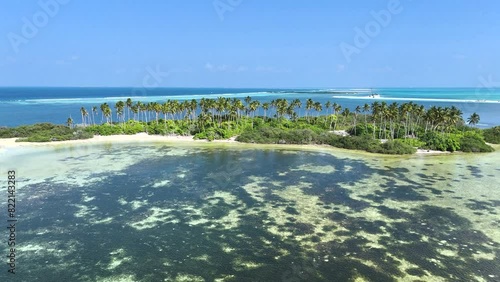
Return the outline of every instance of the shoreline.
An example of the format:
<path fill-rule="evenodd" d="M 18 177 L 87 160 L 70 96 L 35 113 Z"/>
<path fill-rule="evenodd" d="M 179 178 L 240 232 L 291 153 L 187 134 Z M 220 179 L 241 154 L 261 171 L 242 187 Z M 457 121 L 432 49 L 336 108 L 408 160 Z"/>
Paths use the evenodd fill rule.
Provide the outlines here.
<path fill-rule="evenodd" d="M 40 142 L 16 142 L 17 138 L 8 138 L 0 139 L 0 149 L 16 148 L 23 147 L 43 147 L 47 146 L 70 145 L 93 144 L 106 143 L 110 142 L 115 143 L 140 142 L 148 143 L 153 142 L 192 142 L 207 143 L 210 141 L 204 140 L 197 140 L 193 139 L 193 136 L 183 136 L 175 135 L 169 136 L 153 135 L 149 135 L 145 133 L 139 133 L 134 135 L 116 135 L 104 136 L 96 135 L 92 138 L 88 139 L 68 140 L 64 141 Z M 211 141 L 217 143 L 229 143 L 238 142 L 234 140 L 236 138 L 232 138 L 228 140 L 217 140 Z"/>
<path fill-rule="evenodd" d="M 225 140 L 215 140 L 210 142 L 207 140 L 199 140 L 193 139 L 193 136 L 183 136 L 175 135 L 169 136 L 153 135 L 149 135 L 146 133 L 140 133 L 133 135 L 119 135 L 101 136 L 97 135 L 89 139 L 71 140 L 47 142 L 16 142 L 17 138 L 12 138 L 0 139 L 0 150 L 15 148 L 35 147 L 45 147 L 71 145 L 90 145 L 108 143 L 138 143 L 171 142 L 176 143 L 180 142 L 197 143 L 226 143 L 252 145 L 257 145 L 255 144 L 245 143 L 239 142 L 235 140 L 236 136 Z M 404 156 L 427 155 L 448 155 L 452 153 L 448 152 L 430 150 L 417 149 L 417 152 L 411 155 L 386 155 L 389 156 Z M 258 145 L 275 145 L 285 148 L 292 145 L 309 147 L 312 148 L 325 148 L 325 145 L 308 145 L 286 144 L 257 144 Z M 357 152 L 357 150 L 351 150 L 327 146 L 328 148 L 337 149 L 344 151 Z M 369 154 L 378 155 L 373 153 Z"/>

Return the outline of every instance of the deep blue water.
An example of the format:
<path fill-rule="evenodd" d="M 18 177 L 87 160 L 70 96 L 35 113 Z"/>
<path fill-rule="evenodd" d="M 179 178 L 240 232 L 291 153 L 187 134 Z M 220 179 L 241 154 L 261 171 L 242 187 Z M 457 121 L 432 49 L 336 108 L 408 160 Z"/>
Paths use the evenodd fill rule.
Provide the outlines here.
<path fill-rule="evenodd" d="M 391 88 L 369 89 L 257 89 L 243 88 L 239 89 L 217 88 L 157 88 L 153 89 L 135 88 L 33 88 L 5 87 L 0 89 L 0 126 L 13 126 L 43 122 L 63 124 L 70 115 L 78 124 L 80 115 L 79 109 L 83 106 L 89 110 L 92 106 L 98 106 L 105 102 L 113 106 L 116 101 L 130 98 L 134 101 L 151 102 L 163 102 L 169 99 L 188 100 L 206 98 L 216 98 L 220 96 L 242 98 L 248 96 L 261 101 L 270 101 L 277 98 L 298 99 L 303 101 L 310 98 L 323 104 L 328 100 L 338 103 L 353 110 L 356 106 L 371 103 L 376 100 L 381 101 L 402 103 L 412 101 L 428 107 L 433 106 L 455 106 L 462 110 L 466 119 L 472 112 L 477 112 L 481 117 L 480 127 L 489 127 L 500 124 L 500 90 L 483 88 Z M 381 96 L 376 98 L 369 97 L 374 92 Z"/>

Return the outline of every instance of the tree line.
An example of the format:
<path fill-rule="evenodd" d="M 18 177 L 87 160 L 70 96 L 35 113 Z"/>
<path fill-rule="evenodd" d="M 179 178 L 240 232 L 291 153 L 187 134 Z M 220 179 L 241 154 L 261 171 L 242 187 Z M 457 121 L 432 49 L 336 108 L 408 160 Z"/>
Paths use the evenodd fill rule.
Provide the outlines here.
<path fill-rule="evenodd" d="M 462 117 L 462 111 L 454 106 L 448 107 L 439 107 L 433 106 L 427 109 L 422 105 L 411 102 L 400 104 L 396 102 L 389 104 L 384 101 L 376 101 L 370 104 L 355 107 L 353 111 L 335 102 L 328 101 L 323 104 L 308 98 L 304 103 L 298 99 L 289 100 L 285 99 L 276 99 L 269 102 L 261 102 L 248 97 L 243 99 L 220 97 L 216 99 L 186 100 L 187 101 L 169 100 L 163 103 L 155 102 L 144 103 L 140 101 L 134 102 L 129 98 L 125 101 L 117 101 L 112 109 L 108 103 L 104 103 L 99 106 L 92 106 L 89 110 L 82 106 L 80 110 L 81 114 L 82 126 L 96 125 L 100 115 L 100 123 L 113 123 L 113 112 L 117 123 L 124 123 L 129 120 L 160 123 L 160 118 L 164 123 L 168 120 L 183 120 L 199 126 L 203 129 L 210 126 L 221 127 L 224 122 L 233 122 L 237 124 L 243 119 L 253 118 L 257 116 L 266 119 L 275 118 L 279 119 L 284 118 L 294 121 L 301 119 L 311 124 L 322 123 L 324 127 L 334 131 L 339 128 L 353 127 L 357 131 L 360 121 L 366 129 L 371 125 L 374 139 L 378 129 L 378 136 L 385 139 L 394 138 L 397 131 L 403 128 L 405 136 L 416 136 L 419 126 L 424 132 L 435 131 L 443 133 L 452 131 L 456 126 L 466 123 Z M 480 120 L 478 113 L 474 113 L 466 120 L 469 125 L 476 126 Z M 74 122 L 70 117 L 67 122 L 68 126 L 72 126 Z"/>

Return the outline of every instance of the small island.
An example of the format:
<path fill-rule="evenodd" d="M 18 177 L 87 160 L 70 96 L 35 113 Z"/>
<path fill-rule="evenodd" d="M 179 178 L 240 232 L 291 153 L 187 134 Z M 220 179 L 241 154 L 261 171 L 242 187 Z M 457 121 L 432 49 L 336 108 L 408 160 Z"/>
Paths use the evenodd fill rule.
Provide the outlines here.
<path fill-rule="evenodd" d="M 113 109 L 106 103 L 89 108 L 81 107 L 81 123 L 76 124 L 72 117 L 68 118 L 65 126 L 45 123 L 0 129 L 0 138 L 18 138 L 15 142 L 46 142 L 89 139 L 97 135 L 101 136 L 145 134 L 167 136 L 183 136 L 190 139 L 214 141 L 231 139 L 242 143 L 281 144 L 328 145 L 339 148 L 359 150 L 375 153 L 404 155 L 416 153 L 418 148 L 422 152 L 434 151 L 447 152 L 491 152 L 495 150 L 486 143 L 500 144 L 500 126 L 482 130 L 476 127 L 481 117 L 475 112 L 464 121 L 461 111 L 455 107 L 431 107 L 425 110 L 424 106 L 412 102 L 400 104 L 396 103 L 375 102 L 358 106 L 352 111 L 348 108 L 329 101 L 324 104 L 308 99 L 304 102 L 298 100 L 276 99 L 269 102 L 261 102 L 248 97 L 241 99 L 220 97 L 216 99 L 206 99 L 185 101 L 169 100 L 164 103 L 153 102 L 145 103 L 129 99 L 116 102 Z"/>

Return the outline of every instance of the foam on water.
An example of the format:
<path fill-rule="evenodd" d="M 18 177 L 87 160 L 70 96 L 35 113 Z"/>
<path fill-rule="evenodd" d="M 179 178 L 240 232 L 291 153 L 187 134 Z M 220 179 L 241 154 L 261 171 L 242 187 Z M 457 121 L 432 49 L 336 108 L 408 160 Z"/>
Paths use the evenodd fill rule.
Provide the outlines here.
<path fill-rule="evenodd" d="M 368 100 L 386 100 L 397 101 L 430 102 L 437 102 L 460 103 L 487 103 L 496 104 L 500 103 L 500 100 L 486 100 L 480 99 L 476 100 L 466 99 L 455 99 L 433 98 L 421 98 L 403 97 L 405 98 L 399 97 L 392 97 L 378 96 L 374 97 L 370 96 L 354 96 L 340 95 L 336 95 L 331 98 L 342 99 Z"/>
<path fill-rule="evenodd" d="M 194 99 L 199 100 L 203 98 L 210 99 L 217 99 L 218 97 L 233 98 L 241 98 L 249 96 L 254 97 L 265 97 L 271 95 L 285 95 L 290 93 L 251 92 L 246 93 L 238 93 L 206 94 L 196 95 L 192 94 L 188 95 L 174 95 L 152 96 L 134 96 L 128 97 L 128 96 L 83 98 L 84 97 L 76 98 L 48 98 L 30 99 L 8 100 L 3 103 L 10 104 L 28 105 L 39 104 L 89 104 L 98 105 L 104 103 L 113 103 L 119 101 L 124 101 L 130 97 L 133 101 L 150 102 L 164 102 L 168 100 L 179 100 L 181 101 Z"/>

